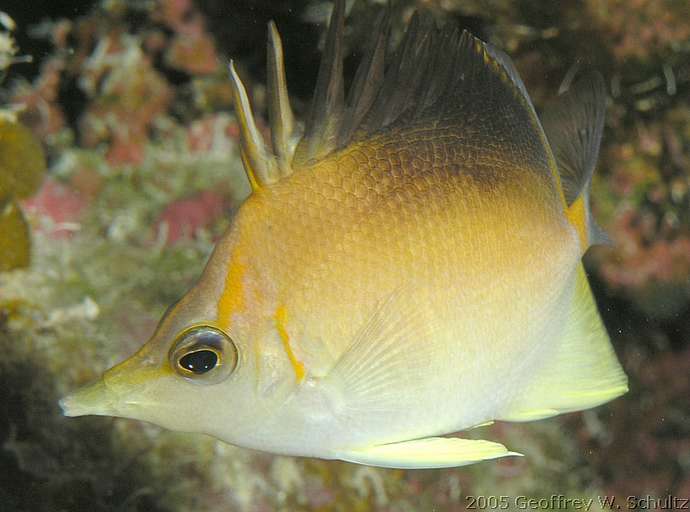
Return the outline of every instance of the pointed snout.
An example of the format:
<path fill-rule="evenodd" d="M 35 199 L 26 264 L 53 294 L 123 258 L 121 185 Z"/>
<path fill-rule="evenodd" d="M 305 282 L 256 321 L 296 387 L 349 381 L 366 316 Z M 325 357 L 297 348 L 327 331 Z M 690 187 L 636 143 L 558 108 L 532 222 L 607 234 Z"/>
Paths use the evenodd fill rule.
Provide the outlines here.
<path fill-rule="evenodd" d="M 156 394 L 151 388 L 160 378 L 165 376 L 165 371 L 138 355 L 135 355 L 116 366 L 106 371 L 100 379 L 83 387 L 63 398 L 59 402 L 65 416 L 71 417 L 89 415 L 94 415 L 124 417 L 140 419 L 142 405 L 150 405 L 156 402 Z"/>
<path fill-rule="evenodd" d="M 79 389 L 75 392 L 61 399 L 59 403 L 64 415 L 70 417 L 89 415 L 114 415 L 114 398 L 106 386 L 102 378 L 94 382 Z"/>

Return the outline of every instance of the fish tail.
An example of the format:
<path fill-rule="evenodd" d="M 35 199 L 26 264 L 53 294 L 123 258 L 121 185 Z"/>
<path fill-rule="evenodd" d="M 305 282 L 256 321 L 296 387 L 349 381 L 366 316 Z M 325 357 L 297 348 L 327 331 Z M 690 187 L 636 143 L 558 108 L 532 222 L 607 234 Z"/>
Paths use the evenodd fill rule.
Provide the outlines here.
<path fill-rule="evenodd" d="M 558 97 L 556 102 L 545 109 L 542 118 L 544 129 L 557 163 L 564 195 L 567 203 L 567 217 L 578 233 L 584 253 L 591 245 L 609 243 L 608 235 L 595 223 L 590 206 L 590 190 L 592 178 L 596 165 L 603 131 L 606 105 L 606 91 L 603 78 L 599 73 L 591 72 L 581 77 L 577 82 Z"/>

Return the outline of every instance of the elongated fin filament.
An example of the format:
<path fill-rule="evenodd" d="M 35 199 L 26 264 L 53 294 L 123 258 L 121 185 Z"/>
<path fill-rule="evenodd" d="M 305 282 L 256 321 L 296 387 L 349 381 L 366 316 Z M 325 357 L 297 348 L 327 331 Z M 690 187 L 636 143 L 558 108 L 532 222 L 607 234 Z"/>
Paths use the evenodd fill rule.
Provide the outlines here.
<path fill-rule="evenodd" d="M 235 69 L 233 61 L 230 61 L 229 66 L 235 109 L 239 122 L 242 160 L 253 190 L 276 182 L 279 178 L 279 174 L 275 156 L 267 149 L 262 137 L 256 126 L 245 88 Z"/>
<path fill-rule="evenodd" d="M 273 149 L 276 156 L 278 168 L 281 176 L 286 176 L 292 173 L 291 162 L 299 136 L 297 132 L 294 116 L 290 104 L 286 80 L 282 42 L 275 24 L 272 20 L 268 26 L 268 70 L 269 116 Z"/>

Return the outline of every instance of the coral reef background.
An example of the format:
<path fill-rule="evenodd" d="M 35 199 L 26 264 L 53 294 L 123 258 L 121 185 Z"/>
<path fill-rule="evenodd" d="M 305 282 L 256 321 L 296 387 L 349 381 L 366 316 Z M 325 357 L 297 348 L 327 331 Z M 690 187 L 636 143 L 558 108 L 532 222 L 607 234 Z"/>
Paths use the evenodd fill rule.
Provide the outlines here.
<path fill-rule="evenodd" d="M 152 331 L 162 311 L 189 287 L 248 190 L 237 151 L 237 128 L 224 66 L 229 56 L 237 60 L 257 111 L 265 114 L 265 23 L 274 18 L 284 39 L 289 86 L 297 111 L 303 114 L 318 70 L 320 35 L 331 4 L 323 1 L 215 0 L 114 0 L 21 2 L 10 0 L 1 7 L 17 25 L 0 18 L 0 174 L 10 155 L 35 154 L 30 141 L 7 144 L 2 131 L 12 122 L 28 128 L 46 155 L 47 171 L 18 175 L 15 193 L 0 194 L 0 213 L 0 251 L 29 250 L 10 238 L 3 222 L 25 216 L 31 229 L 31 256 L 0 270 L 0 509 L 10 511 L 150 511 L 219 510 L 456 511 L 472 508 L 471 496 L 509 496 L 508 509 L 519 509 L 515 496 L 594 498 L 593 510 L 607 508 L 596 497 L 611 496 L 625 509 L 628 497 L 690 497 L 690 4 L 683 0 L 416 0 L 393 1 L 393 17 L 398 35 L 414 8 L 429 9 L 440 22 L 458 23 L 508 51 L 539 108 L 579 69 L 593 67 L 605 74 L 610 97 L 604 141 L 593 190 L 594 214 L 613 240 L 613 246 L 593 248 L 585 258 L 600 309 L 631 383 L 628 395 L 595 410 L 524 425 L 495 424 L 488 436 L 524 451 L 525 459 L 485 463 L 469 468 L 426 471 L 382 470 L 336 462 L 278 457 L 227 446 L 205 437 L 171 433 L 140 422 L 102 418 L 69 420 L 60 416 L 56 398 L 133 352 Z M 374 13 L 384 2 L 358 0 L 351 8 L 345 71 L 351 77 Z M 40 187 L 26 184 L 41 175 Z"/>

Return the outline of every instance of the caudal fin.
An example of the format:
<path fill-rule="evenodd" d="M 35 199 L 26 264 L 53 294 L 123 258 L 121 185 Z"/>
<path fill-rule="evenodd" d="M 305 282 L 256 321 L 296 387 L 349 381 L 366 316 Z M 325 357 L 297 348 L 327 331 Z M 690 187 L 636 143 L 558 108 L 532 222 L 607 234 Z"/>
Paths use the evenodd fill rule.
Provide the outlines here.
<path fill-rule="evenodd" d="M 542 123 L 548 140 L 557 162 L 563 190 L 568 207 L 568 217 L 579 233 L 584 251 L 591 245 L 609 243 L 608 237 L 596 224 L 591 214 L 589 200 L 589 192 L 592 177 L 597 161 L 604 123 L 606 103 L 606 93 L 604 81 L 599 73 L 591 72 L 581 77 L 575 84 L 560 95 L 554 103 L 546 108 L 542 115 Z"/>

